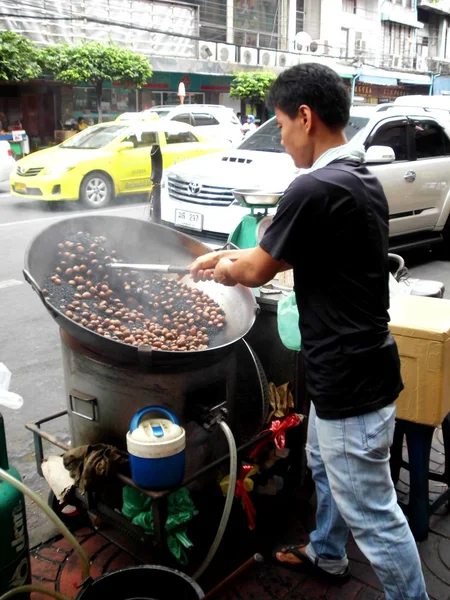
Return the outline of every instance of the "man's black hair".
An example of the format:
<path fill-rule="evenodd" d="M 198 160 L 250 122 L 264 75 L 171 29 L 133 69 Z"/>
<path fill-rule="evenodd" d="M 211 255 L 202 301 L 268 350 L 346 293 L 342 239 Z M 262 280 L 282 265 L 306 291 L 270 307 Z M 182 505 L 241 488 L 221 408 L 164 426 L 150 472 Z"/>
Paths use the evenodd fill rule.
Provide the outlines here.
<path fill-rule="evenodd" d="M 349 120 L 350 98 L 346 87 L 342 80 L 336 72 L 327 66 L 316 63 L 306 63 L 294 66 L 282 72 L 274 82 L 268 92 L 267 103 L 269 109 L 277 108 L 288 115 L 292 120 L 298 114 L 298 110 L 301 105 L 307 105 L 320 119 L 329 129 L 344 128 Z"/>
<path fill-rule="evenodd" d="M 79 118 L 78 116 L 77 122 L 80 123 L 84 120 L 84 117 L 80 116 Z"/>

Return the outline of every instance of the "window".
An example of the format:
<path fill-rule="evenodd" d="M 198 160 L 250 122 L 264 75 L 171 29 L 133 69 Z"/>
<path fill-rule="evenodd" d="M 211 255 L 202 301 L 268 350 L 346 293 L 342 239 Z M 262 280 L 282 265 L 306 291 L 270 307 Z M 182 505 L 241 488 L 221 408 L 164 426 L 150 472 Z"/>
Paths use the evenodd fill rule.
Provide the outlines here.
<path fill-rule="evenodd" d="M 348 58 L 349 56 L 349 29 L 347 28 L 341 28 L 340 37 L 340 57 L 343 58 L 343 57 Z"/>
<path fill-rule="evenodd" d="M 449 153 L 448 143 L 442 130 L 436 123 L 423 121 L 415 121 L 413 124 L 417 159 L 444 156 Z"/>
<path fill-rule="evenodd" d="M 390 124 L 382 126 L 377 130 L 372 139 L 366 144 L 366 148 L 375 145 L 386 146 L 391 148 L 395 153 L 396 161 L 408 160 L 407 137 L 407 128 L 406 124 Z"/>
<path fill-rule="evenodd" d="M 191 0 L 189 4 L 196 4 L 199 8 L 199 17 L 201 32 L 201 39 L 211 40 L 218 42 L 227 42 L 227 36 L 226 26 L 227 20 L 227 6 L 225 0 Z"/>
<path fill-rule="evenodd" d="M 194 113 L 195 126 L 199 126 L 218 125 L 219 121 L 212 115 L 208 113 Z"/>
<path fill-rule="evenodd" d="M 304 0 L 296 0 L 296 33 L 300 32 L 304 30 L 304 19 L 305 15 L 304 6 Z"/>
<path fill-rule="evenodd" d="M 239 145 L 239 149 L 271 152 L 278 153 L 285 153 L 286 151 L 281 142 L 281 132 L 277 125 L 276 120 L 274 117 L 256 130 L 251 136 L 246 139 Z M 358 131 L 366 125 L 369 119 L 364 117 L 352 117 L 345 129 L 345 135 L 348 141 L 352 139 Z"/>
<path fill-rule="evenodd" d="M 347 126 L 345 128 L 345 136 L 349 142 L 359 131 L 365 127 L 369 120 L 369 118 L 363 117 L 354 116 L 350 116 Z"/>
<path fill-rule="evenodd" d="M 343 11 L 349 13 L 356 14 L 357 2 L 356 0 L 343 0 Z"/>
<path fill-rule="evenodd" d="M 158 141 L 156 132 L 152 131 L 150 132 L 136 132 L 130 133 L 124 141 L 132 142 L 135 148 L 149 147 L 155 144 L 160 143 Z"/>
<path fill-rule="evenodd" d="M 61 147 L 66 148 L 89 149 L 98 149 L 104 147 L 125 133 L 128 128 L 128 125 L 98 125 L 98 126 L 86 129 L 73 138 L 71 138 L 62 144 Z"/>
<path fill-rule="evenodd" d="M 234 5 L 234 43 L 245 46 L 278 49 L 278 44 L 280 20 L 278 0 L 235 0 Z"/>
<path fill-rule="evenodd" d="M 192 132 L 188 131 L 184 131 L 182 132 L 165 132 L 167 144 L 176 144 L 183 143 L 198 142 L 198 140 Z"/>
<path fill-rule="evenodd" d="M 427 57 L 428 57 L 429 47 L 429 38 L 424 36 L 424 37 L 418 39 L 417 43 L 416 50 L 418 56 Z"/>
<path fill-rule="evenodd" d="M 191 115 L 187 113 L 183 113 L 173 117 L 171 120 L 184 123 L 189 125 L 193 125 L 194 124 L 191 118 Z"/>

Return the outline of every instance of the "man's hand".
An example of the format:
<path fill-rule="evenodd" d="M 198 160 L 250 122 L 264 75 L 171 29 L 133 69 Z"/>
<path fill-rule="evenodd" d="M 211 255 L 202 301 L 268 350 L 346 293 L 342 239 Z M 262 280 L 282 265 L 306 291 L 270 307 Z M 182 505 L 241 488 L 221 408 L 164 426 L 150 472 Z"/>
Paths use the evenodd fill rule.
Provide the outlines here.
<path fill-rule="evenodd" d="M 258 245 L 257 247 L 249 249 L 212 252 L 199 257 L 190 266 L 190 274 L 194 281 L 213 280 L 227 286 L 234 286 L 238 283 L 248 287 L 258 287 L 269 281 L 279 272 L 291 268 L 287 263 L 274 259 Z"/>
<path fill-rule="evenodd" d="M 200 281 L 206 281 L 215 279 L 213 272 L 221 259 L 226 258 L 230 261 L 234 261 L 243 255 L 248 254 L 249 250 L 224 250 L 207 253 L 197 258 L 190 266 L 190 275 L 195 282 Z"/>
<path fill-rule="evenodd" d="M 229 286 L 231 287 L 237 285 L 237 281 L 231 277 L 229 270 L 233 263 L 230 259 L 226 258 L 221 258 L 214 270 L 213 274 L 213 278 L 216 283 L 219 283 L 225 286 Z"/>

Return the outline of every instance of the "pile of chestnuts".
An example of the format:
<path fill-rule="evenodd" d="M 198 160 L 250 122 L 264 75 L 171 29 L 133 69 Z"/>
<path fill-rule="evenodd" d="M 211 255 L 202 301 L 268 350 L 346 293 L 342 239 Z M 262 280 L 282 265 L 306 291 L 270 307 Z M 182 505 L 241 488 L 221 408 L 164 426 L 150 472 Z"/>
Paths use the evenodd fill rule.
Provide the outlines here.
<path fill-rule="evenodd" d="M 195 351 L 208 349 L 212 339 L 226 327 L 226 319 L 223 309 L 211 298 L 200 289 L 189 287 L 176 278 L 144 275 L 136 271 L 121 269 L 109 273 L 104 264 L 125 261 L 117 252 L 106 247 L 106 238 L 102 236 L 96 237 L 84 232 L 79 232 L 58 244 L 56 250 L 56 266 L 53 273 L 46 278 L 42 292 L 49 302 L 73 321 L 106 338 L 136 346 L 146 345 L 156 349 L 171 351 Z"/>

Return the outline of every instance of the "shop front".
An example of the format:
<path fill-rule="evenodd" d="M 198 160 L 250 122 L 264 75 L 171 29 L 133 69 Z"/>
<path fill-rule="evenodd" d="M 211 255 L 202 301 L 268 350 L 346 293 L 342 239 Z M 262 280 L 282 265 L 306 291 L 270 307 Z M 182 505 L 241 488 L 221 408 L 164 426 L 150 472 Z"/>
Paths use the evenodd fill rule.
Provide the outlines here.
<path fill-rule="evenodd" d="M 52 143 L 55 126 L 60 111 L 61 85 L 47 80 L 43 80 L 25 84 L 1 84 L 0 89 L 0 130 L 4 133 L 22 130 L 26 132 L 29 140 L 31 149 L 48 145 Z"/>
<path fill-rule="evenodd" d="M 180 100 L 177 93 L 180 82 L 184 83 L 186 93 L 185 104 L 199 104 L 203 103 L 222 104 L 228 97 L 232 76 L 219 76 L 188 73 L 154 72 L 150 81 L 138 90 L 134 87 L 121 86 L 114 83 L 105 84 L 102 99 L 102 113 L 103 121 L 110 121 L 116 119 L 121 113 L 140 111 L 158 105 L 180 104 Z M 83 117 L 87 124 L 91 125 L 98 122 L 98 117 L 95 90 L 92 86 L 74 86 L 72 94 L 64 98 L 62 109 L 62 121 L 65 128 L 75 123 L 79 117 Z"/>
<path fill-rule="evenodd" d="M 186 92 L 185 103 L 198 104 L 226 104 L 233 107 L 233 101 L 229 102 L 229 93 L 232 76 L 224 76 L 192 73 L 160 72 L 154 72 L 151 81 L 142 88 L 139 92 L 139 110 L 157 105 L 162 105 L 179 104 L 180 102 L 177 92 L 180 82 L 184 84 Z"/>
<path fill-rule="evenodd" d="M 402 74 L 404 78 L 397 77 L 397 73 L 390 77 L 385 76 L 361 75 L 357 77 L 354 87 L 354 92 L 352 100 L 354 104 L 377 104 L 393 102 L 397 98 L 406 95 L 425 95 L 429 94 L 431 84 L 419 81 L 416 83 L 413 79 L 413 75 Z M 351 80 L 346 79 L 347 85 L 351 86 Z M 430 78 L 426 75 L 425 78 Z"/>

